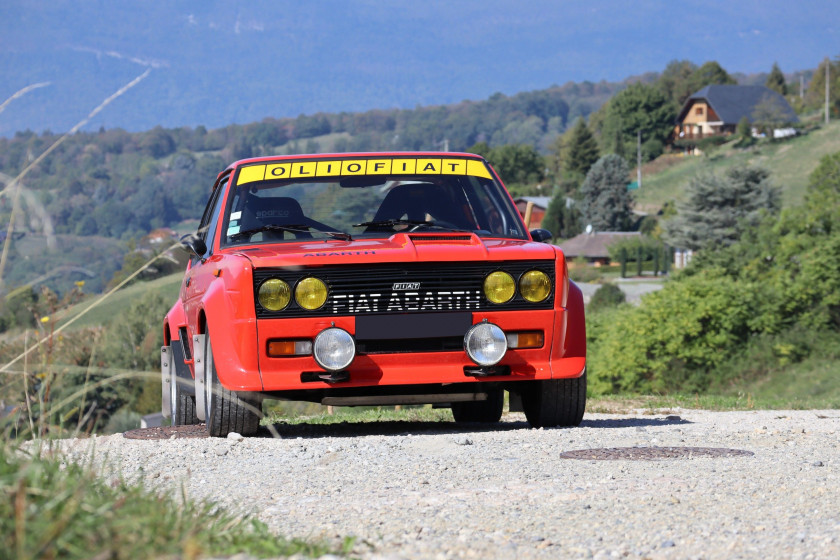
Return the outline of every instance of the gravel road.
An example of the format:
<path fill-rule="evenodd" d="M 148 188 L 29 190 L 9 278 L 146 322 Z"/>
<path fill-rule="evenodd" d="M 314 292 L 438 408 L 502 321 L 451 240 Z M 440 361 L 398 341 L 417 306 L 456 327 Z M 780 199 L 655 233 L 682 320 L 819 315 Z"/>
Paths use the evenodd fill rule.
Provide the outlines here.
<path fill-rule="evenodd" d="M 374 558 L 840 558 L 840 410 L 728 412 L 673 410 L 654 415 L 586 414 L 581 428 L 530 430 L 521 414 L 508 414 L 494 431 L 475 425 L 388 422 L 357 425 L 282 427 L 281 438 L 218 439 L 130 440 L 119 435 L 69 442 L 67 453 L 82 459 L 91 446 L 125 476 L 175 493 L 182 485 L 192 499 L 212 499 L 235 511 L 253 513 L 282 535 L 333 540 L 356 535 L 355 556 Z M 649 460 L 581 460 L 561 458 L 560 453 L 586 448 L 679 447 L 729 448 L 753 452 L 751 456 Z"/>

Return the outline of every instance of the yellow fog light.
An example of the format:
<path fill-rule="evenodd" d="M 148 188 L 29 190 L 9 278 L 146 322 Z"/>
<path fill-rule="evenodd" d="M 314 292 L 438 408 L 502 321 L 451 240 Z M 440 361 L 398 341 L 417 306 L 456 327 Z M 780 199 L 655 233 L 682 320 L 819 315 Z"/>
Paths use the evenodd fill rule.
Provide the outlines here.
<path fill-rule="evenodd" d="M 502 271 L 497 271 L 490 274 L 485 278 L 483 286 L 484 293 L 487 299 L 493 303 L 499 304 L 508 302 L 513 298 L 515 291 L 515 283 L 511 275 Z"/>
<path fill-rule="evenodd" d="M 258 300 L 261 306 L 266 309 L 272 311 L 279 311 L 286 308 L 290 301 L 291 297 L 291 291 L 289 286 L 285 281 L 274 278 L 263 282 L 260 287 L 258 293 Z"/>
<path fill-rule="evenodd" d="M 314 310 L 320 308 L 326 302 L 328 291 L 324 282 L 311 276 L 300 281 L 295 288 L 295 300 L 303 309 Z"/>
<path fill-rule="evenodd" d="M 519 282 L 519 286 L 520 292 L 525 299 L 531 302 L 537 303 L 545 300 L 551 292 L 551 282 L 549 276 L 544 272 L 537 270 L 532 270 L 522 275 Z"/>

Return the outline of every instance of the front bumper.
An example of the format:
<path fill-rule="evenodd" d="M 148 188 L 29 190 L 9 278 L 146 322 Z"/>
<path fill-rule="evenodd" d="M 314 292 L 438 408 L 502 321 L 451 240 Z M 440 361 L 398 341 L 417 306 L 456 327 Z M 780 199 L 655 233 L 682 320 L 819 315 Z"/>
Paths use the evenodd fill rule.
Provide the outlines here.
<path fill-rule="evenodd" d="M 411 341 L 402 347 L 398 340 L 392 344 L 372 344 L 368 341 L 357 340 L 357 348 L 362 350 L 341 375 L 335 377 L 336 382 L 325 381 L 316 374 L 324 372 L 311 355 L 294 357 L 268 357 L 268 342 L 280 339 L 313 339 L 320 332 L 333 326 L 344 329 L 355 337 L 357 333 L 356 318 L 351 316 L 323 318 L 289 319 L 261 319 L 257 321 L 257 331 L 261 387 L 247 387 L 234 383 L 236 389 L 269 392 L 348 387 L 469 383 L 474 382 L 509 382 L 578 377 L 585 367 L 585 357 L 564 358 L 561 354 L 566 325 L 566 311 L 554 309 L 511 312 L 473 312 L 471 325 L 486 320 L 501 327 L 506 332 L 541 331 L 545 334 L 542 348 L 509 349 L 496 367 L 481 369 L 469 359 L 463 348 L 452 348 L 451 337 L 446 351 L 413 351 Z M 406 322 L 418 319 L 406 316 Z M 365 353 L 365 348 L 376 349 Z M 449 334 L 445 327 L 440 330 Z"/>

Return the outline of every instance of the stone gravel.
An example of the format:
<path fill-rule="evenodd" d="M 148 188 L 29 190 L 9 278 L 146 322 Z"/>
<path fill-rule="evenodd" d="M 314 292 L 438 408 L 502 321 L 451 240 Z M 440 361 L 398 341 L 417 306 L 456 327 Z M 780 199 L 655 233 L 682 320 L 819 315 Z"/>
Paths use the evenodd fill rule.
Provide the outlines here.
<path fill-rule="evenodd" d="M 675 409 L 656 414 L 587 414 L 579 429 L 530 429 L 521 414 L 507 414 L 494 430 L 478 425 L 394 422 L 325 426 L 319 425 L 279 426 L 281 439 L 266 437 L 217 439 L 130 440 L 118 435 L 65 442 L 64 452 L 81 461 L 93 450 L 106 464 L 99 465 L 103 476 L 123 476 L 178 497 L 182 488 L 190 499 L 213 500 L 232 511 L 256 516 L 281 535 L 339 542 L 346 536 L 356 537 L 352 555 L 367 558 L 803 558 L 840 558 L 840 410 L 720 412 Z M 754 456 L 641 460 L 576 460 L 557 457 L 562 451 L 618 447 L 717 447 L 752 451 Z"/>

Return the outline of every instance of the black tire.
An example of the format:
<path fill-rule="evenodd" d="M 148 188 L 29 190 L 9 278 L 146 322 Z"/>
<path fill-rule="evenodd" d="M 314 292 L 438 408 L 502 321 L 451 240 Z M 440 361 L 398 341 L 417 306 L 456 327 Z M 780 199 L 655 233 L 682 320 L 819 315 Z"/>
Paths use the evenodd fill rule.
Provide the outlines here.
<path fill-rule="evenodd" d="M 539 381 L 532 382 L 522 393 L 522 403 L 527 420 L 532 427 L 567 427 L 578 426 L 581 422 L 584 414 L 586 401 L 586 372 L 580 378 Z"/>
<path fill-rule="evenodd" d="M 183 384 L 186 380 L 177 376 L 175 372 L 176 365 L 174 366 L 170 381 L 170 402 L 171 422 L 173 426 L 188 425 L 198 424 L 200 421 L 196 414 L 196 405 L 195 396 L 184 392 Z"/>
<path fill-rule="evenodd" d="M 502 415 L 504 403 L 504 393 L 503 389 L 495 389 L 487 391 L 487 400 L 483 401 L 459 402 L 452 403 L 451 409 L 456 422 L 468 422 L 495 423 L 499 421 Z"/>
<path fill-rule="evenodd" d="M 211 436 L 218 437 L 225 437 L 233 431 L 247 437 L 254 434 L 258 431 L 261 414 L 261 403 L 259 399 L 234 392 L 223 387 L 219 382 L 213 356 L 209 330 L 205 334 L 205 346 L 204 350 L 205 368 L 205 415 L 206 429 Z"/>

